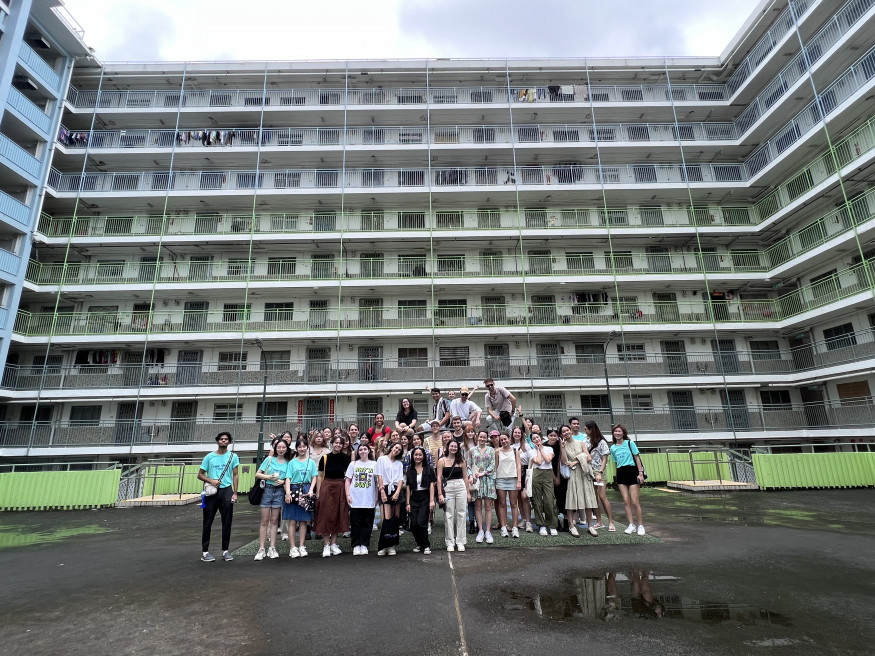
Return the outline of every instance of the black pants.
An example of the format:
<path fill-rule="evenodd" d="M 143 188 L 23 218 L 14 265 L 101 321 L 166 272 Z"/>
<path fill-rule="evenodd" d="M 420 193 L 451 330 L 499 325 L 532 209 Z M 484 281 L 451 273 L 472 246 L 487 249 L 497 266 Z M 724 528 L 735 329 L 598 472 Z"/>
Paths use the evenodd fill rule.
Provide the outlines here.
<path fill-rule="evenodd" d="M 221 516 L 222 530 L 221 543 L 223 552 L 229 549 L 233 514 L 233 506 L 231 499 L 233 492 L 231 485 L 218 489 L 217 494 L 205 497 L 205 505 L 203 512 L 202 551 L 209 551 L 210 538 L 212 526 L 217 510 Z"/>
<path fill-rule="evenodd" d="M 429 490 L 420 490 L 412 492 L 411 497 L 409 519 L 411 532 L 417 544 L 421 549 L 430 548 L 430 542 L 428 533 L 428 529 L 430 510 Z"/>
<path fill-rule="evenodd" d="M 373 529 L 375 510 L 374 508 L 350 508 L 350 531 L 351 547 L 361 546 L 368 547 Z"/>

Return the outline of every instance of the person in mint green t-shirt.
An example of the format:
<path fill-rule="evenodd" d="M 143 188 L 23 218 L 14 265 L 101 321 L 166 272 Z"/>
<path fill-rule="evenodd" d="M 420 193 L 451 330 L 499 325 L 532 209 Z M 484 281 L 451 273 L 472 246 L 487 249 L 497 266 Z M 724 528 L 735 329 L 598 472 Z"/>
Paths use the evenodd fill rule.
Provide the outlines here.
<path fill-rule="evenodd" d="M 272 443 L 271 453 L 260 465 L 255 475 L 256 479 L 262 481 L 263 491 L 260 507 L 261 511 L 259 534 L 260 547 L 253 560 L 260 561 L 266 557 L 275 559 L 279 557 L 275 544 L 278 526 L 285 497 L 285 481 L 288 477 L 290 450 L 285 441 L 277 437 Z M 269 537 L 270 548 L 265 552 L 265 540 Z"/>
<path fill-rule="evenodd" d="M 212 562 L 216 560 L 209 552 L 209 547 L 212 524 L 217 512 L 220 514 L 222 523 L 222 549 L 224 561 L 234 560 L 229 551 L 233 509 L 233 505 L 237 500 L 236 490 L 239 484 L 238 470 L 239 458 L 234 452 L 227 450 L 233 439 L 229 432 L 221 432 L 215 437 L 218 448 L 204 457 L 197 478 L 206 483 L 216 486 L 218 490 L 216 494 L 204 497 L 202 539 L 202 562 Z"/>

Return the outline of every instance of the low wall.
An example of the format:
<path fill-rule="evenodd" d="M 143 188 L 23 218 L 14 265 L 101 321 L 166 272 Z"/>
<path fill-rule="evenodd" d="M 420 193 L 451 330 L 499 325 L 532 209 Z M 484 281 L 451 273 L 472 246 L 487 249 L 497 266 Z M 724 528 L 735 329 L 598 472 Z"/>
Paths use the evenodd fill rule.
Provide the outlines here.
<path fill-rule="evenodd" d="M 836 453 L 769 454 L 753 454 L 752 459 L 760 489 L 828 488 L 875 487 L 875 452 L 841 452 Z"/>
<path fill-rule="evenodd" d="M 121 470 L 117 468 L 101 470 L 78 471 L 16 472 L 0 473 L 0 511 L 42 510 L 59 509 L 84 509 L 100 507 L 114 506 L 117 500 Z"/>

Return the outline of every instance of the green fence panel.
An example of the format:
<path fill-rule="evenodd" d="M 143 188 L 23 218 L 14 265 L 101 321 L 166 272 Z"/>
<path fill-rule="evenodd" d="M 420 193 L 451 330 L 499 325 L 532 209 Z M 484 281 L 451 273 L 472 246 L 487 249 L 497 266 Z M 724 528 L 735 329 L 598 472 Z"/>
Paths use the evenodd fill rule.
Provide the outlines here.
<path fill-rule="evenodd" d="M 839 452 L 834 453 L 778 454 L 753 454 L 753 462 L 758 484 L 761 489 L 827 488 L 875 487 L 875 453 L 865 452 Z"/>
<path fill-rule="evenodd" d="M 144 481 L 143 496 L 160 495 L 171 495 L 178 494 L 180 490 L 179 478 L 182 471 L 182 494 L 189 494 L 200 493 L 203 488 L 203 482 L 196 477 L 200 469 L 200 464 L 190 464 L 186 465 L 162 465 L 148 469 Z M 254 482 L 255 464 L 241 464 L 238 469 L 238 492 L 247 492 Z"/>
<path fill-rule="evenodd" d="M 117 468 L 102 470 L 78 471 L 20 472 L 0 473 L 0 511 L 64 509 L 76 509 L 112 506 L 117 502 L 121 470 Z"/>

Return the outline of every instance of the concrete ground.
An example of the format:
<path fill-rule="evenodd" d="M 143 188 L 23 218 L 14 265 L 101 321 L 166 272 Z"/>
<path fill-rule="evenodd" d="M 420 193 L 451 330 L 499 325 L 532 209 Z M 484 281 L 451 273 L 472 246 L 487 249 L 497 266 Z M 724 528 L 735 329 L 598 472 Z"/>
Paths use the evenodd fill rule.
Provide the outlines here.
<path fill-rule="evenodd" d="M 59 654 L 382 654 L 573 654 L 873 654 L 875 602 L 875 504 L 872 490 L 781 492 L 699 496 L 651 489 L 642 494 L 647 532 L 661 541 L 603 544 L 590 538 L 572 546 L 470 549 L 465 554 L 449 554 L 438 545 L 431 556 L 404 552 L 393 558 L 342 556 L 324 560 L 314 548 L 309 558 L 256 561 L 240 554 L 233 562 L 200 563 L 200 510 L 197 506 L 0 514 L 0 641 L 4 653 Z M 257 536 L 257 511 L 242 498 L 235 513 L 232 549 L 242 549 Z M 214 529 L 214 548 L 219 541 L 218 517 Z"/>

